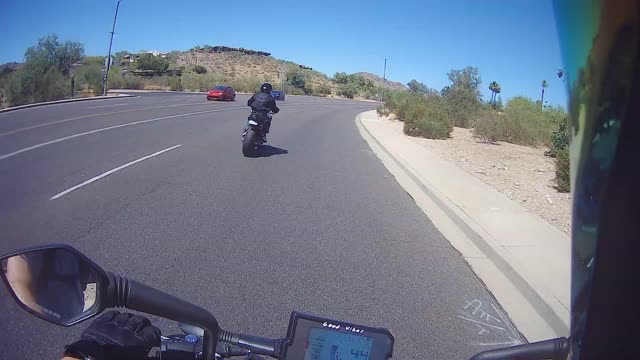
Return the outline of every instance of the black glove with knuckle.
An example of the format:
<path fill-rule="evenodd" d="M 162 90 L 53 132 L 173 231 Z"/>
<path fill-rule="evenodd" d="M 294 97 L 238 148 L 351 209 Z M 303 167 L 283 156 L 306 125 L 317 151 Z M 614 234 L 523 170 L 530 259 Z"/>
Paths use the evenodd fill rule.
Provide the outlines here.
<path fill-rule="evenodd" d="M 145 359 L 153 346 L 158 346 L 160 342 L 160 330 L 151 324 L 148 318 L 137 315 L 115 311 L 108 311 L 96 319 L 82 334 L 80 340 L 65 347 L 65 354 L 81 359 L 104 360 L 116 359 L 133 360 Z"/>

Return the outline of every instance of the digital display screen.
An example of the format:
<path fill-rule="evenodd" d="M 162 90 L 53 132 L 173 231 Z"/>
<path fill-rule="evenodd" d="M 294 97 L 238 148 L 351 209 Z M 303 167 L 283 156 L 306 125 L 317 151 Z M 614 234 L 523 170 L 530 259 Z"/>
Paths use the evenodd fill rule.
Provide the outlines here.
<path fill-rule="evenodd" d="M 372 347 L 373 339 L 369 337 L 359 335 L 355 335 L 326 329 L 312 327 L 310 329 L 305 352 L 304 360 L 368 360 Z"/>

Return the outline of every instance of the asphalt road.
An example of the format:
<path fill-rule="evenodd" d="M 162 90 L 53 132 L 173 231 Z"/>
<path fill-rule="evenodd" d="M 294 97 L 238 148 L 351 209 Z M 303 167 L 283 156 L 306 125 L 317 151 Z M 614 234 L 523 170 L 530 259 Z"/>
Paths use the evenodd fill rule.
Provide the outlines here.
<path fill-rule="evenodd" d="M 285 335 L 290 311 L 297 310 L 361 324 L 390 328 L 396 339 L 394 359 L 464 359 L 476 352 L 520 339 L 494 300 L 463 260 L 378 160 L 358 133 L 354 120 L 358 113 L 376 108 L 374 103 L 290 96 L 281 105 L 262 158 L 244 158 L 241 153 L 240 133 L 247 114 L 246 95 L 239 95 L 235 102 L 207 102 L 202 95 L 176 94 L 146 94 L 137 97 L 53 105 L 0 114 L 0 252 L 37 244 L 66 242 L 78 248 L 102 266 L 178 296 L 211 310 L 224 329 L 272 337 Z M 56 358 L 64 345 L 75 340 L 86 324 L 64 329 L 32 317 L 15 306 L 3 288 L 0 292 L 0 359 Z M 176 145 L 182 145 L 122 169 L 68 193 L 62 192 L 117 167 Z M 178 332 L 173 322 L 157 320 L 164 333 Z"/>

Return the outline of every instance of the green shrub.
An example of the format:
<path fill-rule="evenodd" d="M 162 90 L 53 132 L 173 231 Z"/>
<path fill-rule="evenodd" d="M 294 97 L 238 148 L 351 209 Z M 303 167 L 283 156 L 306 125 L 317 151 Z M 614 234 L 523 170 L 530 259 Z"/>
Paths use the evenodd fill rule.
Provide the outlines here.
<path fill-rule="evenodd" d="M 404 130 L 405 134 L 413 136 L 419 136 L 436 139 L 443 139 L 449 137 L 453 127 L 448 113 L 446 100 L 442 97 L 437 95 L 424 96 L 416 93 L 405 91 L 396 91 L 388 93 L 385 103 L 386 110 L 379 107 L 377 112 L 383 115 L 389 112 L 394 113 L 399 120 L 404 121 Z"/>
<path fill-rule="evenodd" d="M 515 97 L 508 101 L 504 114 L 489 110 L 484 110 L 478 116 L 474 131 L 474 136 L 484 141 L 494 142 L 503 141 L 521 145 L 534 146 L 549 145 L 552 141 L 552 128 L 561 126 L 566 113 L 560 108 L 556 108 L 541 110 L 532 99 L 524 97 Z M 557 142 L 560 147 L 568 143 L 568 133 L 565 139 L 558 129 Z"/>
<path fill-rule="evenodd" d="M 338 95 L 340 95 L 350 99 L 353 99 L 355 95 L 357 95 L 358 91 L 357 87 L 353 84 L 352 83 L 348 83 L 340 86 L 338 90 Z"/>
<path fill-rule="evenodd" d="M 553 157 L 557 156 L 558 152 L 568 147 L 569 143 L 569 138 L 567 118 L 566 117 L 558 123 L 558 129 L 552 133 L 551 144 L 549 151 L 546 154 Z"/>
<path fill-rule="evenodd" d="M 331 88 L 329 85 L 325 84 L 322 84 L 318 86 L 317 90 L 318 94 L 323 95 L 327 95 L 331 94 Z"/>
<path fill-rule="evenodd" d="M 497 141 L 501 140 L 500 132 L 500 128 L 501 124 L 499 122 L 504 120 L 499 118 L 498 114 L 495 113 L 490 110 L 484 110 L 478 117 L 475 126 L 473 134 L 474 137 L 483 141 L 493 143 Z"/>
<path fill-rule="evenodd" d="M 171 91 L 182 91 L 183 89 L 181 79 L 180 77 L 170 77 L 168 81 L 168 85 L 169 85 Z"/>
<path fill-rule="evenodd" d="M 207 69 L 203 66 L 199 65 L 195 65 L 193 68 L 193 72 L 197 73 L 198 74 L 203 74 L 207 73 Z"/>
<path fill-rule="evenodd" d="M 476 118 L 482 106 L 476 95 L 474 90 L 463 87 L 451 87 L 444 97 L 447 102 L 447 106 L 449 115 L 452 120 L 454 125 L 459 127 L 468 128 L 473 127 Z"/>
<path fill-rule="evenodd" d="M 317 92 L 316 91 L 314 87 L 309 84 L 306 84 L 303 90 L 304 94 L 310 96 L 316 95 Z"/>
<path fill-rule="evenodd" d="M 557 190 L 560 192 L 570 192 L 570 163 L 569 152 L 568 148 L 563 148 L 557 152 L 555 167 L 556 175 Z"/>
<path fill-rule="evenodd" d="M 304 71 L 298 68 L 298 69 L 292 67 L 286 74 L 287 83 L 299 89 L 304 89 L 306 84 L 306 77 Z"/>
<path fill-rule="evenodd" d="M 85 88 L 90 91 L 95 95 L 100 95 L 102 91 L 102 74 L 100 65 L 94 64 L 88 64 L 80 67 L 75 70 L 74 75 L 77 89 Z"/>
<path fill-rule="evenodd" d="M 383 105 L 378 105 L 378 106 L 376 109 L 377 113 L 382 116 L 388 116 L 390 113 L 389 109 L 387 108 Z"/>

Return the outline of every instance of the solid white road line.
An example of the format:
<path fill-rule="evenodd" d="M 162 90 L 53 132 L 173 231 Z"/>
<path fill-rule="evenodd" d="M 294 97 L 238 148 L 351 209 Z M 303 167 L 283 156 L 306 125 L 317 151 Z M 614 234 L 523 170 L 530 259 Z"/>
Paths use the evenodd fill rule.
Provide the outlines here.
<path fill-rule="evenodd" d="M 160 109 L 165 108 L 170 108 L 187 106 L 202 105 L 207 105 L 207 103 L 189 103 L 187 104 L 178 104 L 162 106 L 140 108 L 125 110 L 118 111 L 87 115 L 64 119 L 31 126 L 17 129 L 2 133 L 0 133 L 0 137 L 34 129 L 43 127 L 53 125 L 84 119 L 96 117 L 126 113 L 139 111 Z"/>
<path fill-rule="evenodd" d="M 76 134 L 61 138 L 56 139 L 28 147 L 6 154 L 0 156 L 0 160 L 8 158 L 22 153 L 42 147 L 56 143 L 79 137 L 113 129 L 131 126 L 145 123 L 158 121 L 168 119 L 200 114 L 233 110 L 242 109 L 246 107 L 237 107 L 233 108 L 225 108 L 182 114 L 150 119 L 123 124 L 107 127 L 85 132 Z"/>
<path fill-rule="evenodd" d="M 54 200 L 59 198 L 67 194 L 80 188 L 96 181 L 107 176 L 137 163 L 156 156 L 168 151 L 175 149 L 183 145 L 179 144 L 143 157 L 120 166 L 105 172 L 88 180 L 81 183 L 59 193 L 51 197 L 50 200 Z"/>
<path fill-rule="evenodd" d="M 108 107 L 121 106 L 128 105 L 128 103 L 124 103 L 120 104 L 114 104 L 104 105 L 88 107 L 88 109 L 92 109 Z"/>

